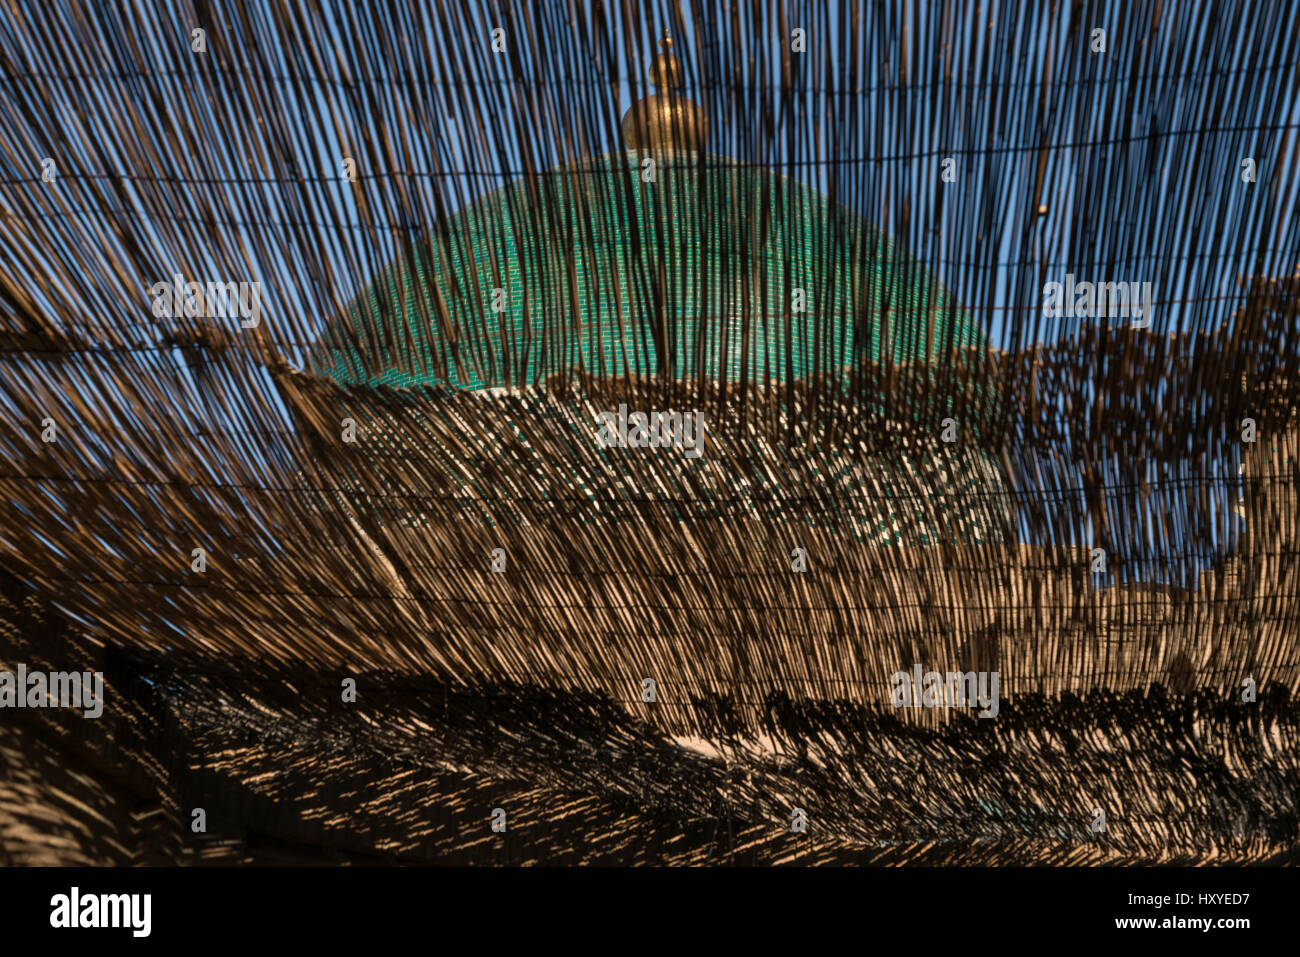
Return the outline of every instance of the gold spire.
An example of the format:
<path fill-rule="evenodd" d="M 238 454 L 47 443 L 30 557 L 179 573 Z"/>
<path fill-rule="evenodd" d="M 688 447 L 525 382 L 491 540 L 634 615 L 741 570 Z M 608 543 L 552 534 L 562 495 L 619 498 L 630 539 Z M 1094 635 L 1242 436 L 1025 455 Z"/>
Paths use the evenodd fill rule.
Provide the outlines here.
<path fill-rule="evenodd" d="M 684 73 L 680 61 L 671 51 L 673 42 L 666 28 L 660 45 L 664 52 L 655 55 L 650 67 L 650 78 L 658 92 L 636 102 L 623 117 L 622 130 L 628 149 L 700 150 L 709 137 L 709 120 L 703 108 L 674 91 L 682 86 Z"/>

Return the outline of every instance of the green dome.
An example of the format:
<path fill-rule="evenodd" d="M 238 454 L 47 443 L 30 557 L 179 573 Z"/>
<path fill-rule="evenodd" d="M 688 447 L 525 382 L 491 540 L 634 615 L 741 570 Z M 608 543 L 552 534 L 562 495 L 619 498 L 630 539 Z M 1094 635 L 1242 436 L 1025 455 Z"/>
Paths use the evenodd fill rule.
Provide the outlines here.
<path fill-rule="evenodd" d="M 926 269 L 872 225 L 814 189 L 764 168 L 714 156 L 661 152 L 651 181 L 646 181 L 643 154 L 616 153 L 560 168 L 495 190 L 436 225 L 416 246 L 414 257 L 398 256 L 327 334 L 321 370 L 345 383 L 403 387 L 424 384 L 469 389 L 529 385 L 555 373 L 582 371 L 594 375 L 653 374 L 710 377 L 784 380 L 849 368 L 859 359 L 881 359 L 886 349 L 899 362 L 922 359 L 954 347 L 984 345 L 984 335 Z"/>
<path fill-rule="evenodd" d="M 616 153 L 522 179 L 483 197 L 438 223 L 407 254 L 397 257 L 327 332 L 317 367 L 345 384 L 447 387 L 478 390 L 535 385 L 552 374 L 581 372 L 598 376 L 665 374 L 683 377 L 786 381 L 848 370 L 863 360 L 918 361 L 958 348 L 985 345 L 981 330 L 921 264 L 864 219 L 809 187 L 761 167 L 694 153 L 659 152 L 652 180 L 644 178 L 646 154 Z M 1000 464 L 980 449 L 901 450 L 879 458 L 847 457 L 824 481 L 850 502 L 840 520 L 851 521 L 856 538 L 881 542 L 1004 541 L 1012 520 Z M 358 490 L 358 507 L 368 508 L 370 490 Z M 424 516 L 400 515 L 402 524 L 423 524 Z"/>

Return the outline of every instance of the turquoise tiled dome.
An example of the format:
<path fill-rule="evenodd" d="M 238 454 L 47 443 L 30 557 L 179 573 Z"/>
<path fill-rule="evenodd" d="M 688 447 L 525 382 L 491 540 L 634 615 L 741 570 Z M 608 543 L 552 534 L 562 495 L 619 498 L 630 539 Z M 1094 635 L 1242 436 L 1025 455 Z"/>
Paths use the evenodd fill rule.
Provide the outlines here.
<path fill-rule="evenodd" d="M 517 181 L 482 198 L 439 223 L 416 247 L 414 262 L 399 256 L 347 311 L 361 347 L 360 353 L 346 336 L 328 335 L 324 371 L 344 382 L 404 386 L 432 384 L 469 389 L 533 384 L 550 374 L 580 370 L 596 375 L 649 374 L 716 377 L 782 380 L 847 368 L 858 358 L 880 359 L 886 347 L 897 362 L 919 359 L 956 346 L 983 345 L 983 334 L 925 268 L 873 226 L 819 192 L 770 170 L 721 157 L 662 152 L 651 182 L 645 180 L 644 154 L 614 153 Z"/>
<path fill-rule="evenodd" d="M 401 387 L 429 385 L 475 390 L 536 384 L 550 374 L 580 371 L 599 376 L 655 373 L 691 377 L 784 381 L 849 369 L 856 362 L 890 355 L 897 363 L 921 360 L 957 347 L 983 346 L 983 333 L 923 266 L 870 224 L 815 190 L 762 167 L 697 154 L 661 152 L 651 182 L 643 177 L 646 154 L 615 153 L 517 181 L 450 215 L 382 273 L 326 335 L 323 370 L 344 383 Z M 972 448 L 962 453 L 902 452 L 891 461 L 853 458 L 825 481 L 852 499 L 857 537 L 881 542 L 1002 541 L 1011 522 L 1001 468 L 988 454 Z M 927 489 L 919 501 L 907 489 Z"/>

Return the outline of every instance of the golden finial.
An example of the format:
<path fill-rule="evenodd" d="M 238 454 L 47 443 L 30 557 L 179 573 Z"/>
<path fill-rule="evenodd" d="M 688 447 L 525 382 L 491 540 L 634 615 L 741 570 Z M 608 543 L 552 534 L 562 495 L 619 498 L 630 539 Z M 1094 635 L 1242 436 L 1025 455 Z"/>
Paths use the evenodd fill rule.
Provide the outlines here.
<path fill-rule="evenodd" d="M 671 90 L 681 87 L 683 83 L 682 68 L 679 60 L 672 52 L 673 40 L 666 28 L 658 45 L 664 52 L 656 55 L 653 60 L 650 69 L 651 82 L 658 88 Z"/>
<path fill-rule="evenodd" d="M 657 87 L 655 93 L 636 102 L 627 112 L 622 121 L 622 128 L 627 146 L 632 149 L 700 150 L 709 136 L 709 119 L 703 109 L 675 91 L 683 85 L 684 77 L 681 61 L 672 53 L 673 40 L 666 28 L 659 44 L 663 52 L 654 57 L 649 70 L 651 82 Z"/>

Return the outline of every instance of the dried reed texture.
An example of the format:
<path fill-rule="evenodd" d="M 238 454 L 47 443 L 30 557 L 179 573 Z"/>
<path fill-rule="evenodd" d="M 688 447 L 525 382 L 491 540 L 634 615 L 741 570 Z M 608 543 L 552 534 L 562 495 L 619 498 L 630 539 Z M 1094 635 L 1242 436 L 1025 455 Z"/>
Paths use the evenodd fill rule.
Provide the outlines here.
<path fill-rule="evenodd" d="M 187 860 L 335 859 L 696 862 L 1289 860 L 1296 845 L 1295 693 L 1300 690 L 1300 585 L 1296 567 L 1300 314 L 1297 196 L 1298 11 L 1263 3 L 1229 19 L 1208 4 L 1175 19 L 1117 3 L 983 12 L 950 4 L 908 14 L 850 4 L 677 6 L 295 8 L 237 1 L 167 12 L 43 6 L 0 14 L 0 490 L 0 564 L 101 646 L 113 673 L 104 728 L 28 713 L 3 745 L 3 853 L 14 862 Z M 938 343 L 806 377 L 593 376 L 563 365 L 585 317 L 537 315 L 549 375 L 513 395 L 342 385 L 319 372 L 322 337 L 396 257 L 411 274 L 451 213 L 513 181 L 540 205 L 518 228 L 549 222 L 542 182 L 587 157 L 620 150 L 619 118 L 644 86 L 651 41 L 667 25 L 682 42 L 686 91 L 710 112 L 713 152 L 813 183 L 917 256 L 988 330 L 988 348 Z M 1001 671 L 1004 710 L 996 720 L 889 709 L 889 675 L 913 665 Z M 1069 271 L 1097 279 L 1152 279 L 1158 292 L 1151 329 L 1043 317 L 1040 289 Z M 704 411 L 706 451 L 598 448 L 593 417 L 619 405 Z M 174 276 L 263 283 L 262 321 L 154 316 L 150 289 Z M 810 318 L 816 343 L 866 328 L 922 343 L 927 316 L 872 303 Z M 429 363 L 407 327 L 379 323 L 352 336 L 357 354 L 415 369 Z M 709 335 L 753 337 L 773 310 L 741 296 Z M 184 816 L 201 799 L 243 835 L 195 845 Z M 77 656 L 23 618 L 14 661 Z M 623 266 L 637 289 L 662 289 L 663 239 Z M 490 795 L 519 812 L 506 848 L 475 823 Z M 779 831 L 795 800 L 820 809 L 807 844 Z M 1090 800 L 1124 821 L 1101 846 L 1083 833 Z M 346 675 L 364 677 L 357 714 L 328 707 Z M 826 262 L 848 262 L 829 227 L 809 240 Z M 460 335 L 436 301 L 419 319 L 445 337 Z M 1254 712 L 1236 703 L 1245 677 L 1262 689 Z M 1093 547 L 1106 550 L 1109 587 L 1090 573 Z M 801 55 L 783 41 L 797 24 L 815 39 Z M 1107 26 L 1110 52 L 1089 53 L 1091 25 Z M 937 165 L 951 155 L 962 178 L 943 184 Z M 959 443 L 939 437 L 946 415 L 963 425 Z M 492 25 L 506 29 L 507 53 L 489 52 Z M 1241 157 L 1255 158 L 1258 182 L 1241 182 Z M 764 327 L 789 350 L 793 324 Z M 754 237 L 737 228 L 727 248 L 743 253 Z M 795 547 L 808 550 L 808 572 L 789 570 Z M 672 794 L 641 798 L 642 783 L 664 782 Z M 1242 443 L 1242 419 L 1256 420 L 1259 442 Z M 193 27 L 206 29 L 207 53 L 190 50 Z"/>
<path fill-rule="evenodd" d="M 695 701 L 711 730 L 705 738 L 675 739 L 605 699 L 506 683 L 473 695 L 427 677 L 374 672 L 359 679 L 360 709 L 338 704 L 333 674 L 167 655 L 112 652 L 79 637 L 8 581 L 0 666 L 19 660 L 107 670 L 111 707 L 100 722 L 35 710 L 22 711 L 0 750 L 0 854 L 7 863 L 656 863 L 1169 863 L 1294 862 L 1297 831 L 1297 712 L 1281 687 L 1263 689 L 1258 708 L 1224 702 L 1221 696 L 1095 692 L 1081 697 L 1022 696 L 994 722 L 964 721 L 940 731 L 922 731 L 857 704 L 768 696 L 758 737 L 746 730 L 727 696 Z M 808 835 L 790 834 L 787 817 L 795 806 L 807 808 L 812 823 Z M 1109 808 L 1105 835 L 1087 830 L 1096 804 Z M 204 808 L 208 830 L 197 836 L 187 827 L 191 808 Z M 507 833 L 490 830 L 492 808 L 507 811 Z"/>
<path fill-rule="evenodd" d="M 600 449 L 594 440 L 593 411 L 629 398 L 648 408 L 673 407 L 679 396 L 645 381 L 634 390 L 587 381 L 579 393 L 553 386 L 518 397 L 341 389 L 326 380 L 291 371 L 273 377 L 295 419 L 278 472 L 255 471 L 224 434 L 185 444 L 174 428 L 145 434 L 97 462 L 88 435 L 45 446 L 27 437 L 21 455 L 50 462 L 47 475 L 5 481 L 12 497 L 43 520 L 7 530 L 2 540 L 29 577 L 57 591 L 61 605 L 122 643 L 350 669 L 409 668 L 466 684 L 508 678 L 631 699 L 645 676 L 661 684 L 660 720 L 686 734 L 707 732 L 681 710 L 690 693 L 723 693 L 754 701 L 773 691 L 885 703 L 889 676 L 915 662 L 998 667 L 1006 694 L 1141 688 L 1189 665 L 1201 681 L 1229 693 L 1246 676 L 1297 687 L 1293 569 L 1296 455 L 1250 473 L 1245 508 L 1252 546 L 1220 563 L 1232 586 L 1199 588 L 1096 588 L 1089 549 L 961 542 L 912 547 L 879 544 L 873 465 L 890 469 L 892 514 L 937 529 L 950 519 L 934 474 L 908 474 L 897 449 L 927 448 L 950 474 L 972 474 L 978 463 L 963 446 L 948 450 L 909 420 L 844 424 L 832 440 L 798 419 L 803 393 L 780 414 L 773 432 L 722 411 L 700 460 L 675 450 Z M 1179 482 L 1190 458 L 1224 458 L 1223 446 L 1240 441 L 1224 427 L 1249 400 L 1264 410 L 1290 402 L 1283 389 L 1275 396 L 1229 396 L 1203 415 L 1209 428 L 1200 449 L 1166 448 L 1141 489 L 1106 489 L 1098 505 L 1135 525 L 1154 513 L 1200 524 L 1230 519 L 1231 480 L 1202 481 L 1206 498 L 1189 502 Z M 1063 525 L 1071 519 L 1058 487 L 1034 488 L 1029 472 L 1037 460 L 1100 459 L 1115 446 L 1117 435 L 1076 428 L 1054 436 L 1030 408 L 1008 412 L 1044 437 L 1002 451 L 1012 484 L 972 490 L 989 526 L 1009 512 Z M 152 380 L 140 369 L 107 387 L 102 376 L 77 378 L 54 417 L 74 421 L 76 399 L 98 391 L 106 415 L 167 413 L 144 389 Z M 1110 357 L 1079 361 L 1087 342 L 1038 352 L 1029 377 L 1006 355 L 990 360 L 989 378 L 1061 381 Z M 30 375 L 19 396 L 32 419 L 43 401 L 36 362 L 13 360 L 10 373 Z M 86 536 L 87 519 L 103 509 L 106 483 L 119 519 Z M 1170 345 L 1150 365 L 1189 367 L 1198 356 Z M 347 415 L 367 424 L 355 444 L 343 443 L 337 423 Z M 190 547 L 205 547 L 211 564 L 202 576 L 191 570 Z M 789 571 L 794 547 L 807 549 L 809 572 Z M 1281 417 L 1260 416 L 1263 434 L 1277 435 Z M 509 556 L 503 574 L 490 571 L 495 548 Z M 193 400 L 172 415 L 183 422 L 200 412 Z M 66 556 L 75 554 L 84 575 L 68 575 Z"/>

